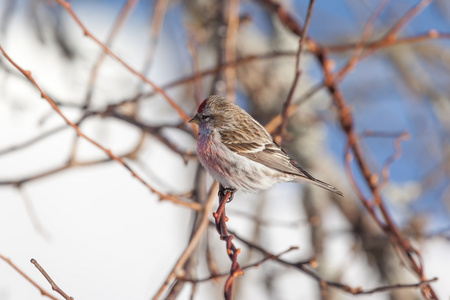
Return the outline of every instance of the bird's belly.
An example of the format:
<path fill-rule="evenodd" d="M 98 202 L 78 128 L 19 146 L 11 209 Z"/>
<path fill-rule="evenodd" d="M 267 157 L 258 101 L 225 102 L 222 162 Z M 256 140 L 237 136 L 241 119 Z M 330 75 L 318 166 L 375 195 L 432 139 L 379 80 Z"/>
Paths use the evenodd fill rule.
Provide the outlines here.
<path fill-rule="evenodd" d="M 229 188 L 234 188 L 246 192 L 254 193 L 259 191 L 268 189 L 278 182 L 287 180 L 280 179 L 281 173 L 233 152 L 221 142 L 214 140 L 213 136 L 205 137 L 199 136 L 199 141 L 197 146 L 198 156 L 201 163 L 209 172 L 213 178 L 223 186 Z"/>

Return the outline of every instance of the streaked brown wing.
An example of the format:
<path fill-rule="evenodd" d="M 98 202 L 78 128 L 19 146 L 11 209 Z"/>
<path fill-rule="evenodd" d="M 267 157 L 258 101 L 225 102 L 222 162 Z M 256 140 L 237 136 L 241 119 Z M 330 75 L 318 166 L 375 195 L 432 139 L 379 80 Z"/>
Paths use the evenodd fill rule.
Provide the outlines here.
<path fill-rule="evenodd" d="M 273 142 L 268 144 L 248 143 L 241 143 L 225 144 L 228 148 L 238 154 L 248 158 L 254 161 L 262 164 L 273 169 L 291 174 L 308 178 L 312 180 L 316 180 L 312 176 L 295 163 L 287 154 L 284 150 L 279 147 L 276 143 Z"/>

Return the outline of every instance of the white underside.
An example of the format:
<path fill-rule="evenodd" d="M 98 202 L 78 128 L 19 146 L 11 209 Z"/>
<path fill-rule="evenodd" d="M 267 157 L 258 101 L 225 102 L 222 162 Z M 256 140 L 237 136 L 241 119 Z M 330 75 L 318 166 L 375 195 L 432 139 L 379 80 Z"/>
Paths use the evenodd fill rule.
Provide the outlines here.
<path fill-rule="evenodd" d="M 293 181 L 296 177 L 288 176 L 280 172 L 253 161 L 232 151 L 221 142 L 219 134 L 208 135 L 199 135 L 198 152 L 198 156 L 201 163 L 209 172 L 213 178 L 226 188 L 235 188 L 242 191 L 253 193 L 271 188 L 275 184 L 279 182 Z"/>

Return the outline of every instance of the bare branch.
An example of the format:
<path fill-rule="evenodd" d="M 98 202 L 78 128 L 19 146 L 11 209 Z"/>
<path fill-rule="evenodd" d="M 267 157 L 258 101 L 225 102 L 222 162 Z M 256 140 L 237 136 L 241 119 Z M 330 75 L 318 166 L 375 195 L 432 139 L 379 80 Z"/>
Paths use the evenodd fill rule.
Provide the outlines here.
<path fill-rule="evenodd" d="M 54 300 L 58 300 L 58 298 L 57 298 L 52 295 L 39 285 L 26 274 L 19 268 L 8 258 L 0 254 L 0 259 L 1 259 L 7 263 L 14 269 L 29 282 L 39 290 L 42 295 L 50 298 Z"/>
<path fill-rule="evenodd" d="M 69 300 L 74 300 L 74 298 L 69 296 L 62 290 L 57 285 L 48 274 L 40 265 L 35 259 L 31 259 L 30 262 L 35 265 L 35 266 L 41 273 L 50 284 L 53 290 L 55 291 L 66 299 Z"/>

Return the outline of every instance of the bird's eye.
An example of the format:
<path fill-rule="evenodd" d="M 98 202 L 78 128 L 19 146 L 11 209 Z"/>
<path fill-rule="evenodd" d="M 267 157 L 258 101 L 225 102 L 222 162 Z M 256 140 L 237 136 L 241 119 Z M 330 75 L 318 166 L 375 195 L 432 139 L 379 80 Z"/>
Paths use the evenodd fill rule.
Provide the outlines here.
<path fill-rule="evenodd" d="M 210 116 L 204 115 L 201 117 L 203 121 L 208 121 L 210 118 Z"/>

